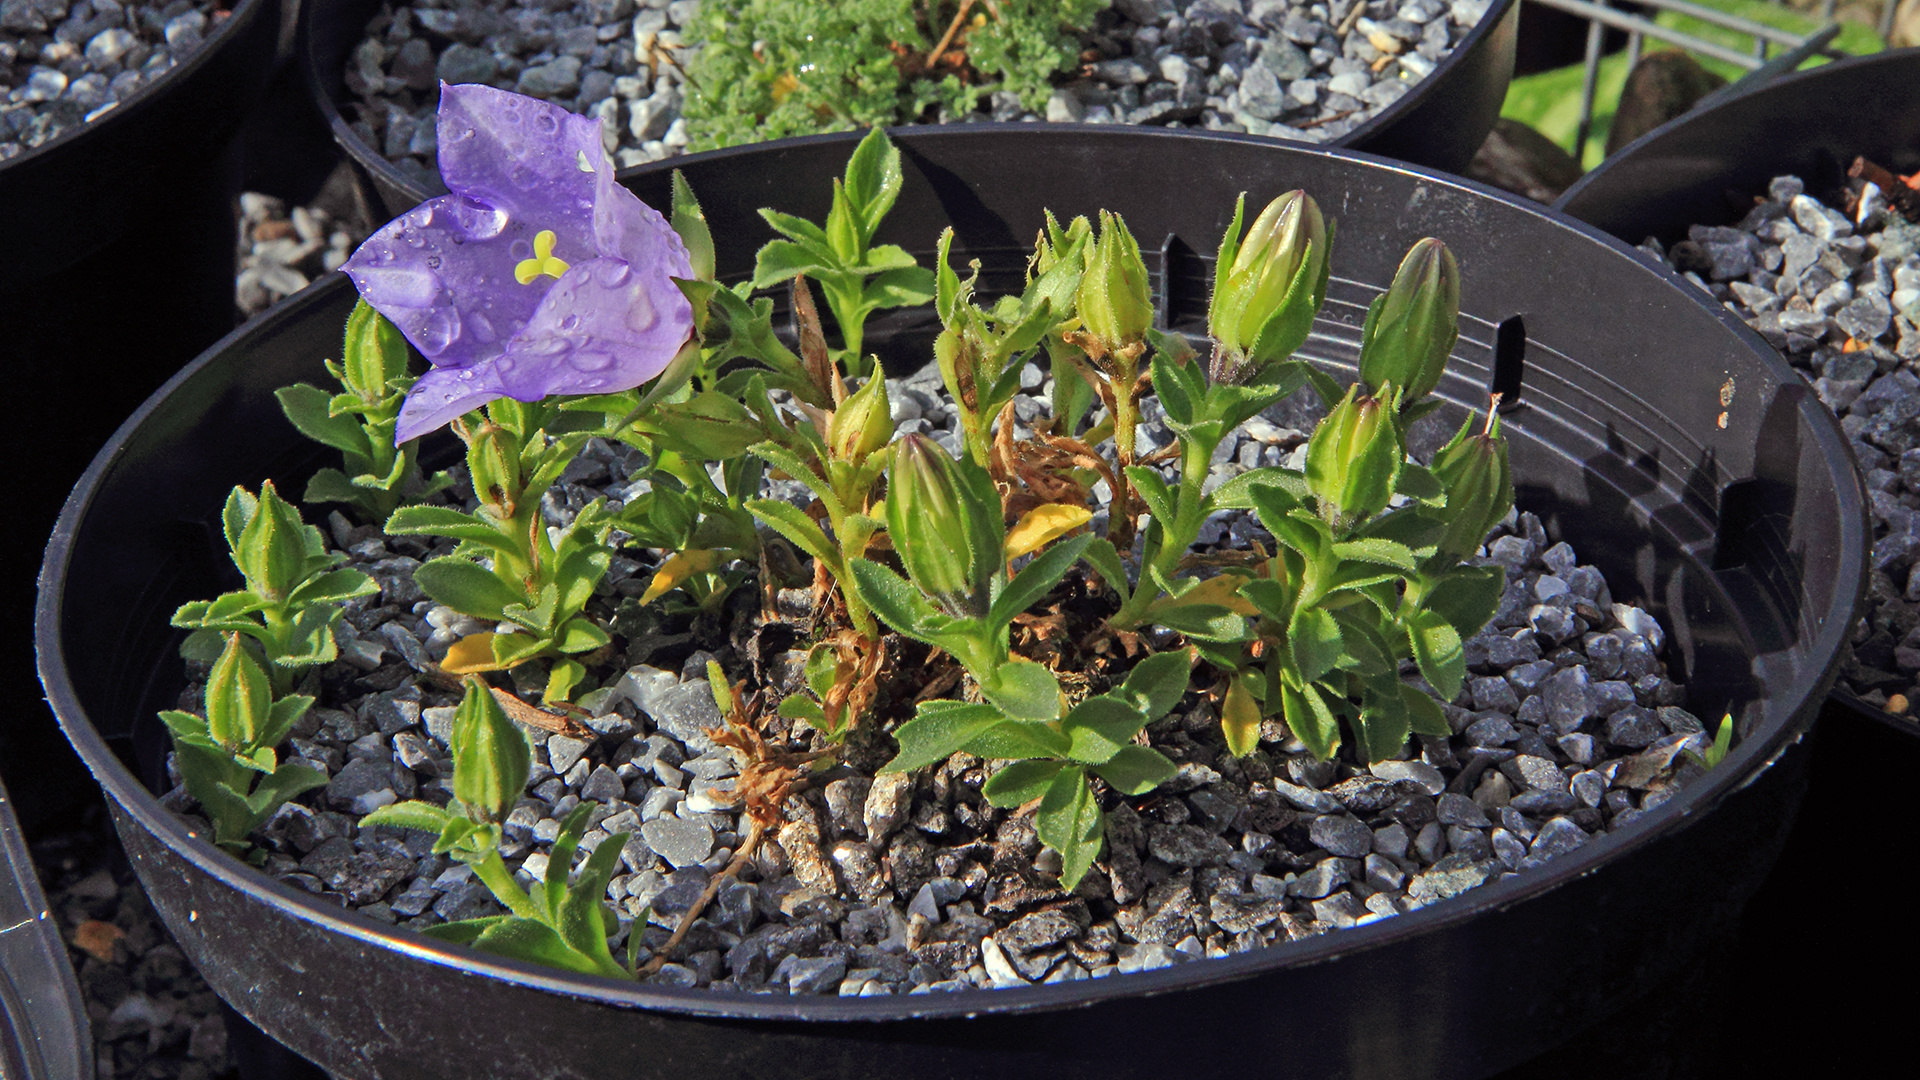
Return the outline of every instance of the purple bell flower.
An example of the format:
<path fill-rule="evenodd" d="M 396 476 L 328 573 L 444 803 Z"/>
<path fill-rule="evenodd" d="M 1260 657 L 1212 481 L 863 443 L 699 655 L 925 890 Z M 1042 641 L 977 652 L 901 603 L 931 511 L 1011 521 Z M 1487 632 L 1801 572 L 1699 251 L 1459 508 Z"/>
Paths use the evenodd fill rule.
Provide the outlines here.
<path fill-rule="evenodd" d="M 395 442 L 406 442 L 500 396 L 534 402 L 551 394 L 612 393 L 636 387 L 658 375 L 692 335 L 691 305 L 670 279 L 693 277 L 685 246 L 665 218 L 617 183 L 603 149 L 599 122 L 528 97 L 480 85 L 442 85 L 437 121 L 439 167 L 450 194 L 429 200 L 389 223 L 367 240 L 342 267 L 368 303 L 396 325 L 433 366 L 409 391 L 397 420 Z"/>

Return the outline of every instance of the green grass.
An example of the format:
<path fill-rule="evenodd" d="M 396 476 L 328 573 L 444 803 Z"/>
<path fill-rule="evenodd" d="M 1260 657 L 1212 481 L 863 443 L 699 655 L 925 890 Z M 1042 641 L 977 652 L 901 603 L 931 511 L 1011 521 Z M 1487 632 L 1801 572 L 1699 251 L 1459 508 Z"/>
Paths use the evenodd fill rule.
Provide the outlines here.
<path fill-rule="evenodd" d="M 1514 79 L 1504 103 L 1501 115 L 1527 124 L 1565 148 L 1572 146 L 1579 115 L 1582 65 L 1576 65 Z M 1592 168 L 1603 159 L 1605 142 L 1628 71 L 1624 53 L 1617 53 L 1601 60 L 1597 81 L 1593 122 L 1582 158 L 1583 167 Z M 1811 34 L 1821 24 L 1815 19 L 1766 0 L 1694 0 L 1715 9 L 1801 35 Z M 1741 51 L 1751 48 L 1750 37 L 1690 17 L 1664 12 L 1657 14 L 1657 23 Z M 1841 52 L 1856 55 L 1877 52 L 1885 46 L 1872 27 L 1855 23 L 1843 23 L 1833 45 Z M 1718 60 L 1703 59 L 1703 66 L 1733 80 L 1745 73 L 1736 66 Z M 1661 42 L 1647 40 L 1645 50 L 1673 47 Z M 1817 57 L 1809 66 L 1827 61 Z"/>

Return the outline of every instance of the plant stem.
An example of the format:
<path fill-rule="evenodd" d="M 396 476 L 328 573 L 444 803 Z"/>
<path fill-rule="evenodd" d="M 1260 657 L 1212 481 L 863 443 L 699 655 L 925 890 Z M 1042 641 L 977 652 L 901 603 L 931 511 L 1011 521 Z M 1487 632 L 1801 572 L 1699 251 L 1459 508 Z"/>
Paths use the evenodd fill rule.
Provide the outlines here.
<path fill-rule="evenodd" d="M 531 899 L 514 880 L 496 849 L 477 862 L 470 863 L 474 873 L 513 915 L 537 920 L 540 916 Z"/>
<path fill-rule="evenodd" d="M 694 923 L 716 896 L 721 884 L 738 873 L 758 847 L 765 833 L 765 825 L 760 821 L 750 819 L 749 830 L 740 847 L 728 864 L 720 873 L 712 877 L 701 894 L 684 914 L 670 938 L 637 974 L 650 975 L 657 972 L 666 963 L 669 956 L 682 942 Z"/>

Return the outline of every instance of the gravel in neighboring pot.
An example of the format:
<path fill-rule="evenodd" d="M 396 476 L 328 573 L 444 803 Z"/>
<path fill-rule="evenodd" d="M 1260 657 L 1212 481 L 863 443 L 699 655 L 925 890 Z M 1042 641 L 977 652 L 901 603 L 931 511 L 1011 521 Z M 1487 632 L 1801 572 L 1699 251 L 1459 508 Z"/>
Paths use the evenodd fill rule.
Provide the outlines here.
<path fill-rule="evenodd" d="M 31 851 L 49 907 L 69 948 L 94 1038 L 98 1080 L 208 1080 L 236 1075 L 218 999 L 175 945 L 151 905 L 120 848 L 105 806 L 95 803 L 75 827 L 32 843 Z"/>
<path fill-rule="evenodd" d="M 276 302 L 306 287 L 313 278 L 340 267 L 369 232 L 361 223 L 339 217 L 322 204 L 288 207 L 282 200 L 256 192 L 244 192 L 239 199 L 240 216 L 236 254 L 238 270 L 235 284 L 236 306 L 243 317 L 254 316 Z"/>
<path fill-rule="evenodd" d="M 1879 197 L 1860 205 L 1845 192 L 1809 193 L 1798 177 L 1781 176 L 1736 226 L 1697 225 L 1668 251 L 1650 237 L 1643 248 L 1666 259 L 1748 322 L 1810 380 L 1821 401 L 1837 413 L 1866 478 L 1874 533 L 1866 612 L 1854 634 L 1852 651 L 1837 684 L 1871 704 L 1904 714 L 1920 696 L 1920 525 L 1920 226 L 1889 210 Z M 1834 206 L 1853 205 L 1851 217 Z"/>
<path fill-rule="evenodd" d="M 1197 691 L 1149 731 L 1154 745 L 1181 765 L 1175 779 L 1141 799 L 1109 799 L 1110 854 L 1071 896 L 1058 888 L 1058 857 L 1041 849 L 1030 814 L 994 809 L 979 796 L 987 765 L 964 755 L 914 776 L 872 774 L 893 753 L 888 739 L 865 727 L 847 744 L 852 769 L 787 804 L 787 821 L 690 933 L 684 955 L 652 977 L 659 982 L 758 992 L 861 995 L 942 991 L 1100 977 L 1253 949 L 1399 914 L 1558 857 L 1660 805 L 1700 770 L 1682 750 L 1704 750 L 1708 740 L 1660 660 L 1665 632 L 1646 612 L 1614 601 L 1600 573 L 1522 512 L 1491 537 L 1485 559 L 1508 569 L 1509 587 L 1491 627 L 1467 642 L 1470 682 L 1446 711 L 1456 735 L 1415 740 L 1409 758 L 1366 767 L 1314 761 L 1280 724 L 1268 723 L 1258 752 L 1238 761 L 1224 751 L 1215 711 Z M 648 568 L 621 554 L 593 606 L 628 641 L 624 673 L 581 698 L 593 737 L 538 736 L 528 794 L 506 821 L 505 857 L 526 875 L 541 875 L 561 819 L 583 800 L 598 803 L 583 849 L 626 833 L 622 864 L 608 891 L 626 938 L 644 913 L 642 957 L 658 946 L 741 841 L 744 826 L 720 795 L 736 765 L 702 730 L 721 724 L 704 668 L 709 657 L 778 685 L 798 681 L 805 634 L 785 623 L 761 623 L 755 589 L 743 587 L 727 621 L 675 621 L 629 603 L 648 586 Z M 350 605 L 340 631 L 343 659 L 324 672 L 322 702 L 299 723 L 286 752 L 328 773 L 328 786 L 265 825 L 265 873 L 363 915 L 410 928 L 500 911 L 468 868 L 431 853 L 434 836 L 355 825 L 361 815 L 400 799 L 446 800 L 456 692 L 422 675 L 459 636 L 492 628 L 428 601 L 410 579 L 418 563 L 452 546 L 381 534 L 332 514 L 331 536 L 384 591 Z M 595 496 L 629 497 L 630 451 L 592 440 L 547 503 L 549 522 L 560 523 Z M 1215 460 L 1216 478 L 1301 456 L 1307 436 L 1282 424 L 1302 410 L 1286 402 L 1227 438 Z M 932 369 L 889 386 L 897 422 L 952 445 L 954 415 Z M 1210 522 L 1202 543 L 1245 548 L 1259 524 L 1234 511 Z M 1031 364 L 1013 409 L 1028 421 L 1043 411 L 1046 378 Z M 813 734 L 770 716 L 767 737 L 804 746 Z M 1157 445 L 1170 438 L 1150 398 L 1141 441 Z M 808 592 L 784 590 L 779 609 L 802 618 Z M 184 788 L 164 804 L 190 810 Z"/>
<path fill-rule="evenodd" d="M 1487 0 L 1212 0 L 1116 0 L 1085 36 L 1098 58 L 1051 96 L 1043 114 L 1029 113 L 1012 94 L 997 94 L 987 110 L 965 119 L 1144 124 L 1249 132 L 1309 141 L 1336 140 L 1400 97 L 1434 69 L 1487 12 Z M 351 124 L 362 140 L 417 179 L 435 175 L 434 122 L 438 81 L 485 83 L 538 97 L 602 119 L 607 150 L 621 168 L 681 153 L 690 140 L 680 114 L 685 76 L 664 54 L 684 58 L 681 28 L 689 23 L 699 0 L 593 0 L 576 6 L 502 0 L 427 0 L 382 7 L 348 60 L 344 79 L 358 111 Z"/>
<path fill-rule="evenodd" d="M 142 87 L 158 79 L 197 50 L 229 13 L 220 6 L 226 0 L 168 0 L 164 3 L 122 3 L 117 0 L 0 0 L 0 161 L 34 148 L 69 130 L 105 114 Z"/>

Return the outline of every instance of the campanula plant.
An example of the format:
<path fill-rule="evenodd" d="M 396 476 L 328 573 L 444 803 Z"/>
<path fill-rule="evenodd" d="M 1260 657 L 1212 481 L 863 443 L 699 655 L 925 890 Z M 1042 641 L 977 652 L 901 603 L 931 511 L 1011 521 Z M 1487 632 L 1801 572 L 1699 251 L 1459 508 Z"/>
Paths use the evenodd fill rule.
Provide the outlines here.
<path fill-rule="evenodd" d="M 954 234 L 938 237 L 934 267 L 874 238 L 905 183 L 899 153 L 877 129 L 860 141 L 822 224 L 763 210 L 773 230 L 748 283 L 721 284 L 705 214 L 681 177 L 665 217 L 615 183 L 594 122 L 486 87 L 444 86 L 438 130 L 448 194 L 390 223 L 346 264 L 365 302 L 350 320 L 339 395 L 295 387 L 282 394 L 293 422 L 346 456 L 308 495 L 348 505 L 390 535 L 444 538 L 413 579 L 430 600 L 483 621 L 420 672 L 425 683 L 461 691 L 447 804 L 421 799 L 378 809 L 361 823 L 434 831 L 437 852 L 471 865 L 509 914 L 436 928 L 441 937 L 577 971 L 631 977 L 638 955 L 614 961 L 601 904 L 622 838 L 606 838 L 569 878 L 590 815 L 576 809 L 553 842 L 542 884 L 522 890 L 502 848 L 502 826 L 525 794 L 530 752 L 521 724 L 560 725 L 626 674 L 620 653 L 642 633 L 616 618 L 605 576 L 616 557 L 652 565 L 652 583 L 619 610 L 724 627 L 709 678 L 726 723 L 711 733 L 743 762 L 732 798 L 757 816 L 666 950 L 831 761 L 908 773 L 971 756 L 989 762 L 980 791 L 993 808 L 1027 814 L 1071 891 L 1106 857 L 1109 814 L 1174 778 L 1177 759 L 1154 744 L 1173 718 L 1217 717 L 1228 753 L 1245 757 L 1277 728 L 1321 757 L 1393 757 L 1413 732 L 1439 734 L 1466 671 L 1462 643 L 1490 618 L 1505 579 L 1474 559 L 1514 500 L 1498 411 L 1473 416 L 1424 464 L 1408 457 L 1407 427 L 1431 410 L 1457 335 L 1461 268 L 1438 239 L 1417 242 L 1366 317 L 1352 386 L 1296 357 L 1327 295 L 1335 225 L 1303 190 L 1274 197 L 1245 225 L 1244 199 L 1221 237 L 1204 341 L 1162 329 L 1139 244 L 1117 214 L 1045 221 L 1019 292 L 995 297 L 954 263 Z M 232 845 L 306 779 L 277 765 L 271 746 L 304 707 L 291 676 L 332 658 L 339 605 L 373 592 L 270 487 L 228 500 L 227 535 L 248 588 L 176 614 L 214 665 L 206 717 L 169 713 L 188 787 Z M 942 328 L 931 349 L 960 433 L 947 446 L 895 423 L 905 390 L 863 348 L 863 319 L 879 307 L 927 303 Z M 1327 408 L 1297 468 L 1259 467 L 1209 489 L 1211 461 L 1228 434 L 1283 398 L 1310 386 Z M 561 488 L 569 466 L 593 438 L 626 443 L 639 465 L 612 498 Z M 445 428 L 465 446 L 459 495 L 420 478 L 416 441 Z M 1234 551 L 1195 552 L 1204 523 L 1222 510 L 1251 510 L 1265 532 Z M 1052 417 L 1016 412 L 1021 372 L 1044 355 L 1055 375 Z M 1174 441 L 1158 451 L 1135 438 L 1151 394 Z M 777 621 L 783 672 L 748 656 Z M 776 333 L 768 286 L 785 292 L 793 333 Z M 842 338 L 830 349 L 815 285 Z M 427 363 L 410 377 L 404 339 Z"/>

